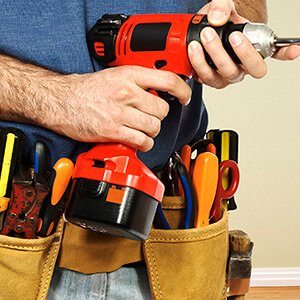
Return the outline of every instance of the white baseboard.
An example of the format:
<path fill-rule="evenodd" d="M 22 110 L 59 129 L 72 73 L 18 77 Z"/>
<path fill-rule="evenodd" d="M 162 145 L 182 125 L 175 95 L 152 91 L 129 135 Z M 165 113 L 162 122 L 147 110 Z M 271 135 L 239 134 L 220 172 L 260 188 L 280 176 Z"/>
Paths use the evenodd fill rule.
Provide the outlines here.
<path fill-rule="evenodd" d="M 250 287 L 259 287 L 280 286 L 300 286 L 300 268 L 253 268 L 250 283 Z"/>

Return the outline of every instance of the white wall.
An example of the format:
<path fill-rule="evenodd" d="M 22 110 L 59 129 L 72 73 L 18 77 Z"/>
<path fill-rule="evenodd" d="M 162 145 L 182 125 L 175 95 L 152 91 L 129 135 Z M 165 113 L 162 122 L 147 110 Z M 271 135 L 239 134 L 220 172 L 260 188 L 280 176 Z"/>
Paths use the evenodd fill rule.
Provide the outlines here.
<path fill-rule="evenodd" d="M 239 164 L 241 175 L 240 186 L 235 198 L 239 209 L 230 213 L 230 229 L 241 229 L 247 232 L 255 244 L 253 255 L 253 267 L 258 268 L 279 268 L 300 267 L 300 58 L 293 62 L 281 62 L 269 58 L 266 62 L 269 68 L 268 74 L 264 79 L 258 80 L 248 77 L 242 83 L 228 87 L 224 90 L 215 90 L 208 87 L 204 88 L 204 97 L 210 117 L 209 128 L 235 129 L 240 135 Z M 280 36 L 287 37 L 300 37 L 300 0 L 268 1 L 269 19 L 268 25 Z"/>

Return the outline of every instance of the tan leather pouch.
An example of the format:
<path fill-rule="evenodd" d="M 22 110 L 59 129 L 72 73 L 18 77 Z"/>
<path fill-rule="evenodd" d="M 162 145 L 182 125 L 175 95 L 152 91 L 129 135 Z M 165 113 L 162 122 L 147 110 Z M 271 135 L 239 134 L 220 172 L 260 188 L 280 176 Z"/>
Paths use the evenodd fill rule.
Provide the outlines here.
<path fill-rule="evenodd" d="M 39 239 L 24 239 L 0 235 L 0 300 L 15 299 L 20 299 L 33 300 L 37 299 L 41 300 L 46 298 L 47 293 L 60 246 L 64 222 L 62 218 L 57 227 L 57 232 L 48 237 Z"/>
<path fill-rule="evenodd" d="M 228 215 L 226 210 L 222 218 L 217 223 L 201 228 L 196 228 L 185 230 L 162 230 L 152 229 L 149 237 L 143 244 L 143 250 L 149 276 L 149 280 L 153 298 L 155 300 L 161 299 L 165 300 L 178 299 L 217 300 L 226 298 L 227 285 L 226 284 L 226 266 L 228 255 Z M 184 199 L 180 197 L 166 197 L 163 201 L 163 207 L 164 213 L 172 228 L 177 228 L 183 217 L 184 211 Z"/>

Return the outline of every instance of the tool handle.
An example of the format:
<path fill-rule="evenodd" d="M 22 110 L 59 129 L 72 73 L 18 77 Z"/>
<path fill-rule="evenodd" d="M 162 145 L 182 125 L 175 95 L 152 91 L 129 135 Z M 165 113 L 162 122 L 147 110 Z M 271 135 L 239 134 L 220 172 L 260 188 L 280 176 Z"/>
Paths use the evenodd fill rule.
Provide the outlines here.
<path fill-rule="evenodd" d="M 71 178 L 73 174 L 74 166 L 73 162 L 66 158 L 62 158 L 57 161 L 53 168 L 51 177 L 52 189 L 45 201 L 42 208 L 38 222 L 36 232 L 37 237 L 45 237 L 50 235 L 53 231 L 58 220 L 60 213 L 63 214 L 63 205 L 67 197 L 71 183 Z"/>
<path fill-rule="evenodd" d="M 176 168 L 182 187 L 183 188 L 186 202 L 184 223 L 183 228 L 186 229 L 193 228 L 194 226 L 195 216 L 197 208 L 196 197 L 193 185 L 189 175 L 184 164 L 181 162 L 177 162 L 176 164 Z"/>
<path fill-rule="evenodd" d="M 0 213 L 6 211 L 8 207 L 10 199 L 11 198 L 5 197 L 0 197 Z"/>
<path fill-rule="evenodd" d="M 41 178 L 45 178 L 46 177 L 46 173 L 48 169 L 49 151 L 45 143 L 41 141 L 37 141 L 35 147 L 35 157 L 34 172 L 40 176 Z"/>
<path fill-rule="evenodd" d="M 0 197 L 10 197 L 12 186 L 12 180 L 18 171 L 21 163 L 23 142 L 24 134 L 21 130 L 14 128 L 7 127 L 1 130 L 0 139 L 0 164 L 1 168 L 0 183 Z"/>
<path fill-rule="evenodd" d="M 219 181 L 217 191 L 217 193 L 221 193 L 222 197 L 222 199 L 227 199 L 232 197 L 235 193 L 238 187 L 239 181 L 239 170 L 237 165 L 234 161 L 230 160 L 228 160 L 220 163 L 219 171 L 219 175 L 221 178 L 226 170 L 226 169 L 230 168 L 232 175 L 232 180 L 230 186 L 225 191 L 222 184 L 222 181 Z"/>
<path fill-rule="evenodd" d="M 195 221 L 195 227 L 198 228 L 210 225 L 209 224 L 209 216 L 211 208 L 212 207 L 216 191 L 218 180 L 218 160 L 215 154 L 208 152 L 204 152 L 199 155 L 196 160 L 193 175 L 193 181 L 197 197 L 197 201 L 198 207 L 196 216 Z"/>
<path fill-rule="evenodd" d="M 233 61 L 237 63 L 241 63 L 241 62 L 235 53 L 229 41 L 229 37 L 232 32 L 237 31 L 243 32 L 245 24 L 235 24 L 231 21 L 227 22 L 225 25 L 217 27 L 211 25 L 208 21 L 207 15 L 204 15 L 199 23 L 193 22 L 190 23 L 187 35 L 187 44 L 196 39 L 201 45 L 202 43 L 200 37 L 200 33 L 204 28 L 209 27 L 213 28 L 217 33 L 221 39 L 223 46 Z M 204 50 L 205 58 L 207 62 L 211 67 L 217 69 L 213 61 L 207 51 L 203 48 Z"/>
<path fill-rule="evenodd" d="M 226 161 L 221 162 L 219 168 L 219 177 L 216 194 L 211 212 L 211 219 L 215 222 L 219 220 L 221 213 L 221 203 L 223 199 L 227 199 L 232 198 L 238 187 L 239 181 L 239 171 L 238 166 L 234 161 L 230 160 L 226 160 Z M 222 184 L 222 178 L 224 173 L 227 168 L 230 168 L 232 175 L 232 180 L 230 185 L 229 188 L 225 191 Z"/>

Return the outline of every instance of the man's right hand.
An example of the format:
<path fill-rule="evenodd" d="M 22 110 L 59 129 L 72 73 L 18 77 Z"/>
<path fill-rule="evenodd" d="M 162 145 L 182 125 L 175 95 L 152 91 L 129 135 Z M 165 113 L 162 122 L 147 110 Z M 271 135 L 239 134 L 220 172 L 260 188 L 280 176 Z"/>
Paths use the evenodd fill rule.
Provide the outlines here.
<path fill-rule="evenodd" d="M 34 124 L 51 130 L 79 141 L 88 142 L 120 142 L 131 146 L 142 151 L 147 151 L 151 149 L 154 143 L 153 138 L 159 133 L 161 122 L 168 114 L 169 106 L 166 101 L 148 92 L 149 89 L 164 91 L 168 92 L 178 98 L 182 105 L 187 105 L 191 95 L 191 89 L 180 77 L 169 72 L 156 70 L 133 66 L 115 67 L 93 73 L 83 74 L 60 75 L 38 67 L 22 63 L 7 57 L 9 64 L 7 82 L 3 83 L 2 93 L 7 90 L 6 95 L 1 95 L 1 99 L 6 99 L 0 108 L 0 118 L 4 120 L 16 121 Z M 15 65 L 15 70 L 11 67 Z"/>
<path fill-rule="evenodd" d="M 53 115 L 51 129 L 59 133 L 83 142 L 120 142 L 131 146 L 142 151 L 147 151 L 151 149 L 154 143 L 153 138 L 159 134 L 161 122 L 169 112 L 169 104 L 162 99 L 148 92 L 147 89 L 166 91 L 177 97 L 182 104 L 186 105 L 191 95 L 190 87 L 178 76 L 169 72 L 153 70 L 134 66 L 125 66 L 106 69 L 99 72 L 79 75 L 75 74 L 65 76 L 68 84 L 67 98 L 60 99 L 56 110 Z"/>

